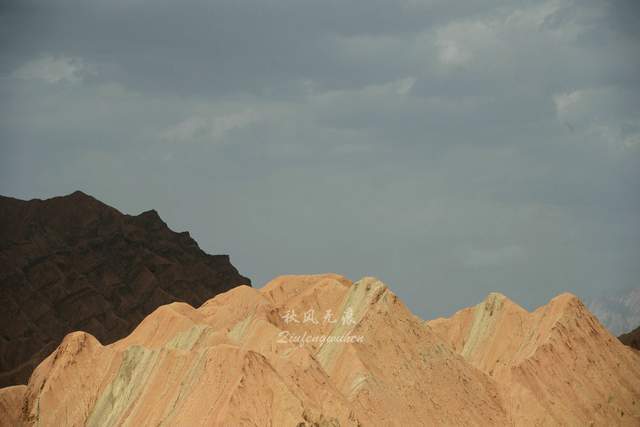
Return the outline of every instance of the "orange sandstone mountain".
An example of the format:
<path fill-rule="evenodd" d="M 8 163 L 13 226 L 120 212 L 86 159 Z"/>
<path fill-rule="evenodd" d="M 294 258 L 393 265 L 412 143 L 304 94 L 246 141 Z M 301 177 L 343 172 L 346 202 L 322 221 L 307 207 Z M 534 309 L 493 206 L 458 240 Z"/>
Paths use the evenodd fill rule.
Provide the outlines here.
<path fill-rule="evenodd" d="M 196 308 L 182 302 L 162 306 L 146 317 L 128 337 L 106 346 L 85 331 L 68 334 L 57 349 L 38 366 L 27 385 L 0 389 L 0 419 L 12 425 L 78 425 L 101 426 L 124 425 L 315 426 L 532 425 L 638 425 L 640 418 L 640 356 L 607 333 L 574 296 L 562 295 L 531 314 L 496 293 L 475 308 L 463 310 L 450 318 L 425 322 L 413 315 L 391 290 L 375 278 L 365 278 L 355 283 L 335 274 L 308 276 L 282 276 L 259 290 L 242 285 L 219 295 Z"/>
<path fill-rule="evenodd" d="M 0 355 L 0 385 L 26 383 L 34 367 L 55 349 L 66 334 L 78 330 L 87 331 L 103 343 L 110 343 L 127 335 L 150 313 L 158 307 L 176 301 L 183 301 L 196 306 L 218 294 L 240 284 L 250 284 L 249 280 L 238 273 L 226 255 L 207 255 L 187 233 L 177 233 L 170 230 L 154 210 L 135 216 L 126 215 L 79 191 L 70 195 L 44 200 L 25 201 L 0 196 Z"/>
<path fill-rule="evenodd" d="M 471 364 L 495 380 L 500 387 L 505 406 L 515 424 L 552 425 L 640 425 L 640 357 L 608 332 L 575 296 L 568 294 L 559 295 L 544 306 L 530 313 L 500 294 L 492 293 L 479 305 L 459 311 L 452 318 L 432 320 L 426 324 L 447 341 L 451 347 Z"/>

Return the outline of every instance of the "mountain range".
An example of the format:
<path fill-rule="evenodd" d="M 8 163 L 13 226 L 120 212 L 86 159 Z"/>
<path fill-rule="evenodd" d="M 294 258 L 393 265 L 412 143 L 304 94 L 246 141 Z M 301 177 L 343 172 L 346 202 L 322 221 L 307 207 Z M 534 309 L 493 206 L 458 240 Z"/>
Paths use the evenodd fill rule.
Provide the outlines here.
<path fill-rule="evenodd" d="M 239 274 L 226 255 L 209 255 L 202 251 L 187 232 L 178 233 L 171 231 L 153 209 L 134 216 L 127 215 L 79 191 L 67 196 L 27 201 L 0 196 L 0 337 L 0 386 L 26 383 L 34 367 L 55 350 L 65 335 L 76 330 L 86 331 L 106 345 L 126 336 L 150 313 L 161 305 L 181 301 L 197 306 L 218 294 L 240 284 L 250 285 L 250 280 Z"/>
<path fill-rule="evenodd" d="M 180 425 L 325 427 L 330 426 L 517 425 L 640 426 L 640 328 L 616 338 L 591 311 L 612 307 L 603 303 L 586 306 L 576 296 L 565 292 L 530 313 L 500 293 L 491 293 L 481 302 L 445 318 L 424 320 L 413 314 L 389 286 L 370 276 L 354 282 L 337 274 L 279 276 L 257 290 L 230 262 L 227 255 L 206 255 L 187 232 L 174 233 L 153 209 L 134 216 L 126 215 L 82 192 L 61 197 L 29 201 L 0 197 L 0 387 L 0 426 L 62 425 L 115 426 Z M 632 298 L 608 298 L 634 311 L 636 292 Z"/>
<path fill-rule="evenodd" d="M 530 313 L 501 294 L 491 294 L 482 302 L 446 318 L 425 321 L 415 316 L 385 284 L 370 276 L 354 282 L 335 274 L 305 276 L 280 276 L 259 289 L 241 285 L 218 295 L 196 308 L 186 303 L 173 303 L 156 308 L 127 337 L 106 346 L 88 332 L 72 332 L 35 370 L 27 385 L 0 389 L 0 418 L 14 425 L 86 425 L 90 426 L 189 425 L 327 426 L 512 425 L 640 425 L 640 354 L 611 335 L 574 295 L 562 294 Z"/>

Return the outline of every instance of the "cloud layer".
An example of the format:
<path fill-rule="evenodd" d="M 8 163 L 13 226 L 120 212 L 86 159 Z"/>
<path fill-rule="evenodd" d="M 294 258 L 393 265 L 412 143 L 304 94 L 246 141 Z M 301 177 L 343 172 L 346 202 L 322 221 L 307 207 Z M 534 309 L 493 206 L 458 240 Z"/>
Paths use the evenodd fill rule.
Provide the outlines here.
<path fill-rule="evenodd" d="M 236 264 L 259 284 L 281 273 L 336 271 L 356 278 L 365 274 L 377 275 L 392 285 L 423 317 L 434 317 L 481 299 L 489 290 L 501 291 L 533 307 L 565 289 L 586 297 L 638 286 L 640 242 L 640 179 L 640 61 L 637 22 L 639 8 L 631 1 L 454 2 L 417 0 L 239 1 L 34 1 L 6 2 L 0 9 L 0 38 L 4 55 L 0 70 L 0 193 L 26 198 L 46 197 L 82 189 L 129 213 L 156 207 L 172 228 L 187 229 L 210 252 L 230 252 Z"/>

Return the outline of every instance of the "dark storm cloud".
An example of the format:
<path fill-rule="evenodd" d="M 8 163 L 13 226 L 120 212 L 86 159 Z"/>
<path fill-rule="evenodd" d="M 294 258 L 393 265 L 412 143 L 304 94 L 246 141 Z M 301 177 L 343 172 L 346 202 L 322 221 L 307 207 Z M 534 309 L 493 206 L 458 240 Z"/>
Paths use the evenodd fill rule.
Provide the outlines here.
<path fill-rule="evenodd" d="M 367 36 L 412 34 L 452 16 L 461 17 L 472 15 L 484 10 L 489 2 L 477 2 L 469 6 L 450 6 L 443 2 L 340 1 L 315 2 L 311 1 L 198 1 L 172 2 L 121 1 L 109 2 L 63 1 L 53 2 L 11 2 L 3 11 L 4 39 L 19 46 L 12 62 L 43 52 L 63 52 L 114 66 L 113 77 L 127 79 L 129 83 L 152 90 L 222 93 L 233 93 L 239 91 L 260 91 L 263 87 L 302 78 L 311 79 L 330 87 L 358 84 L 378 75 L 375 69 L 366 70 L 357 63 L 352 63 L 336 49 L 336 38 L 363 35 Z"/>
<path fill-rule="evenodd" d="M 231 253 L 235 264 L 259 284 L 280 273 L 334 270 L 351 276 L 376 275 L 389 282 L 422 315 L 430 318 L 479 299 L 490 290 L 502 291 L 531 307 L 566 289 L 587 298 L 609 286 L 613 292 L 638 285 L 640 139 L 638 8 L 633 1 L 460 2 L 411 0 L 309 1 L 59 1 L 4 1 L 0 7 L 0 89 L 0 192 L 26 198 L 45 197 L 82 189 L 130 213 L 155 207 L 174 229 L 189 229 L 207 251 Z"/>

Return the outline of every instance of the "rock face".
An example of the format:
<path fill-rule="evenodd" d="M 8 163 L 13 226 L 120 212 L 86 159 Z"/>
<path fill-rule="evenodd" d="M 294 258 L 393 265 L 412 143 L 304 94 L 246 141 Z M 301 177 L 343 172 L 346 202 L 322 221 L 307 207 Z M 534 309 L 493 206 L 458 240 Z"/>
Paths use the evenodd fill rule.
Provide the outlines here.
<path fill-rule="evenodd" d="M 259 425 L 323 426 L 522 425 L 638 425 L 640 418 L 640 356 L 617 341 L 604 330 L 575 297 L 563 295 L 531 314 L 499 295 L 493 295 L 477 307 L 460 312 L 451 318 L 425 322 L 414 316 L 387 286 L 373 278 L 364 278 L 355 283 L 335 274 L 279 277 L 258 290 L 243 285 L 219 295 L 196 309 L 184 303 L 174 303 L 157 308 L 127 337 L 106 347 L 86 332 L 69 333 L 58 348 L 37 367 L 27 386 L 0 390 L 0 410 L 19 425 L 77 425 L 100 426 L 125 425 Z"/>
<path fill-rule="evenodd" d="M 619 337 L 620 341 L 626 345 L 631 347 L 637 350 L 640 350 L 640 326 L 629 333 L 623 334 Z"/>
<path fill-rule="evenodd" d="M 461 310 L 449 319 L 436 319 L 426 324 L 447 341 L 469 363 L 496 381 L 500 388 L 506 408 L 515 424 L 556 425 L 638 425 L 640 421 L 640 357 L 610 334 L 574 295 L 561 294 L 542 307 L 530 313 L 500 294 L 490 294 L 483 302 L 474 307 Z"/>
<path fill-rule="evenodd" d="M 105 344 L 124 337 L 150 313 L 159 306 L 180 300 L 197 306 L 219 293 L 241 284 L 251 284 L 230 263 L 227 255 L 207 255 L 187 233 L 176 233 L 170 230 L 154 210 L 135 216 L 126 215 L 79 191 L 67 196 L 43 200 L 24 201 L 0 196 L 0 303 L 3 309 L 0 313 L 0 385 L 26 383 L 34 367 L 55 349 L 66 334 L 78 330 L 86 331 Z"/>

